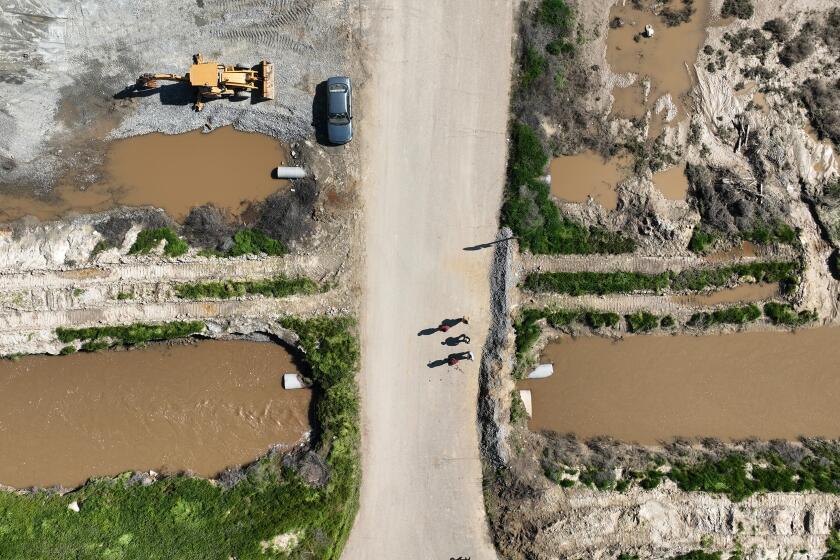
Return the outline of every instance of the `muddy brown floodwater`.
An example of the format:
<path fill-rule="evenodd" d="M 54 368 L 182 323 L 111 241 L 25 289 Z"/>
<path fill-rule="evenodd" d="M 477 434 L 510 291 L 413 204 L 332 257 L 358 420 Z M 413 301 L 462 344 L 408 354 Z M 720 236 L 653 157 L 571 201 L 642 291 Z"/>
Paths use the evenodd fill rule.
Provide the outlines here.
<path fill-rule="evenodd" d="M 564 433 L 573 432 L 584 439 L 605 434 L 621 440 L 649 444 L 679 436 L 733 439 L 752 437 L 793 439 L 802 436 L 840 437 L 840 414 L 836 413 L 840 390 L 840 328 L 815 328 L 795 332 L 758 332 L 702 336 L 633 336 L 617 342 L 599 337 L 584 337 L 551 343 L 546 349 L 541 361 L 554 363 L 554 374 L 546 379 L 519 382 L 520 387 L 532 390 L 533 416 L 528 426 L 533 430 L 553 430 Z"/>
<path fill-rule="evenodd" d="M 607 210 L 614 210 L 617 205 L 617 194 L 615 190 L 618 183 L 631 174 L 631 168 L 632 164 L 629 157 L 619 156 L 606 160 L 599 154 L 593 151 L 586 151 L 579 154 L 567 156 L 561 156 L 553 159 L 550 165 L 551 183 L 551 193 L 557 198 L 571 202 L 585 202 L 590 196 Z"/>
<path fill-rule="evenodd" d="M 653 181 L 655 186 L 663 195 L 667 200 L 684 200 L 689 187 L 688 180 L 685 174 L 686 163 L 684 162 L 653 174 Z"/>
<path fill-rule="evenodd" d="M 231 127 L 224 127 L 207 134 L 197 131 L 177 135 L 151 134 L 114 141 L 109 145 L 101 180 L 91 185 L 80 185 L 75 174 L 71 173 L 47 196 L 40 198 L 0 191 L 0 221 L 11 221 L 29 215 L 45 220 L 57 219 L 69 214 L 97 212 L 120 206 L 153 206 L 162 208 L 175 219 L 182 220 L 191 207 L 211 202 L 235 215 L 242 212 L 250 201 L 261 200 L 281 188 L 286 188 L 289 182 L 272 179 L 272 170 L 287 160 L 287 147 L 268 136 L 237 131 Z"/>
<path fill-rule="evenodd" d="M 275 344 L 244 341 L 203 341 L 193 344 L 149 347 L 135 350 L 61 356 L 36 356 L 0 363 L 0 483 L 16 487 L 62 485 L 73 488 L 90 477 L 112 475 L 131 470 L 192 471 L 202 476 L 213 476 L 229 466 L 250 462 L 278 443 L 292 444 L 310 429 L 308 418 L 311 390 L 284 391 L 281 385 L 282 373 L 296 371 L 288 351 Z"/>
<path fill-rule="evenodd" d="M 688 22 L 672 27 L 665 25 L 661 18 L 650 10 L 651 2 L 646 0 L 641 3 L 643 10 L 636 9 L 631 2 L 617 2 L 610 10 L 609 19 L 621 18 L 624 23 L 623 27 L 609 29 L 607 37 L 607 63 L 615 74 L 634 73 L 638 75 L 639 85 L 646 77 L 650 82 L 650 91 L 645 104 L 640 85 L 631 86 L 631 91 L 614 91 L 615 101 L 612 113 L 629 118 L 643 116 L 646 110 L 652 109 L 657 99 L 669 92 L 678 109 L 677 122 L 687 115 L 684 102 L 694 83 L 693 68 L 700 48 L 704 41 L 710 14 L 709 1 L 698 0 L 693 3 L 696 11 Z M 653 37 L 634 40 L 647 24 L 653 26 L 655 32 Z M 671 2 L 675 10 L 682 8 L 682 2 Z M 656 136 L 659 130 L 651 130 L 651 136 Z"/>

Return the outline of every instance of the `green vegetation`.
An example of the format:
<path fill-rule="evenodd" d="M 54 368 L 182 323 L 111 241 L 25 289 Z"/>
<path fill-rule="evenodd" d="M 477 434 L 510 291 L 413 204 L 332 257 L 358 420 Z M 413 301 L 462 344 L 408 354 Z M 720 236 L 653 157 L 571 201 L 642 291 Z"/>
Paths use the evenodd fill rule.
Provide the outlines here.
<path fill-rule="evenodd" d="M 698 225 L 693 231 L 688 248 L 693 252 L 699 254 L 705 254 L 709 248 L 716 241 L 717 237 L 714 233 L 707 230 Z"/>
<path fill-rule="evenodd" d="M 80 351 L 93 353 L 101 351 L 107 349 L 112 345 L 108 342 L 104 341 L 88 341 L 81 344 Z"/>
<path fill-rule="evenodd" d="M 645 291 L 661 292 L 668 288 L 681 291 L 698 291 L 710 288 L 721 288 L 733 281 L 740 281 L 743 277 L 759 282 L 773 283 L 779 282 L 785 291 L 798 284 L 799 265 L 795 262 L 769 261 L 747 263 L 715 268 L 700 268 L 678 272 L 665 272 L 653 275 L 631 272 L 560 272 L 532 273 L 526 279 L 523 285 L 528 290 L 539 292 L 554 292 L 572 295 L 626 293 Z"/>
<path fill-rule="evenodd" d="M 143 230 L 139 233 L 135 242 L 129 250 L 129 254 L 146 254 L 158 246 L 161 241 L 165 240 L 164 252 L 167 256 L 176 257 L 185 254 L 188 249 L 188 244 L 169 228 L 164 227 L 160 228 Z"/>
<path fill-rule="evenodd" d="M 261 230 L 245 228 L 236 232 L 233 237 L 233 247 L 226 253 L 230 256 L 238 256 L 248 254 L 258 254 L 263 253 L 270 256 L 277 256 L 285 254 L 287 250 L 283 243 L 270 237 Z"/>
<path fill-rule="evenodd" d="M 536 14 L 537 19 L 540 24 L 565 32 L 570 28 L 573 22 L 573 14 L 572 10 L 564 0 L 542 0 Z"/>
<path fill-rule="evenodd" d="M 588 228 L 561 215 L 559 210 L 549 197 L 550 187 L 538 179 L 548 163 L 548 156 L 535 132 L 522 122 L 514 122 L 511 127 L 511 144 L 508 167 L 508 181 L 502 213 L 502 222 L 510 228 L 518 239 L 521 250 L 541 254 L 594 254 L 599 253 L 612 254 L 632 252 L 636 246 L 633 241 L 618 234 L 598 228 Z"/>
<path fill-rule="evenodd" d="M 119 292 L 116 297 L 117 300 L 127 300 L 132 298 L 133 297 L 133 293 L 125 292 Z"/>
<path fill-rule="evenodd" d="M 513 390 L 511 393 L 511 399 L 510 420 L 511 424 L 516 424 L 526 419 L 527 419 L 527 412 L 524 404 L 517 390 Z"/>
<path fill-rule="evenodd" d="M 62 347 L 60 351 L 60 355 L 68 355 L 76 352 L 77 350 L 75 346 L 71 345 L 67 345 L 67 346 Z"/>
<path fill-rule="evenodd" d="M 716 552 L 710 553 L 700 550 L 694 550 L 685 554 L 679 555 L 673 558 L 673 560 L 721 560 L 721 552 Z"/>
<path fill-rule="evenodd" d="M 515 342 L 518 370 L 515 375 L 521 374 L 530 363 L 526 356 L 540 336 L 541 330 L 537 322 L 544 318 L 551 327 L 560 329 L 571 326 L 576 323 L 595 329 L 606 327 L 615 328 L 619 325 L 620 315 L 610 312 L 603 312 L 582 309 L 572 310 L 549 308 L 540 309 L 529 308 L 523 310 L 514 322 L 514 327 L 516 334 Z"/>
<path fill-rule="evenodd" d="M 232 281 L 180 284 L 176 289 L 176 293 L 180 298 L 189 299 L 227 299 L 252 295 L 261 295 L 267 297 L 280 298 L 295 294 L 312 294 L 320 291 L 317 283 L 306 277 L 291 278 L 281 275 L 272 279 L 253 281 Z"/>
<path fill-rule="evenodd" d="M 652 313 L 644 311 L 640 311 L 629 315 L 625 315 L 625 319 L 627 323 L 628 331 L 635 333 L 646 332 L 657 328 L 660 324 L 660 318 Z"/>
<path fill-rule="evenodd" d="M 91 258 L 108 249 L 112 248 L 111 243 L 104 239 L 97 242 L 93 249 L 91 253 Z"/>
<path fill-rule="evenodd" d="M 56 334 L 60 342 L 67 344 L 76 341 L 99 341 L 110 340 L 113 344 L 132 345 L 144 343 L 150 341 L 159 341 L 190 336 L 204 331 L 205 325 L 202 321 L 184 322 L 178 321 L 154 325 L 150 324 L 136 324 L 125 326 L 115 326 L 93 327 L 75 329 L 61 328 L 56 329 Z"/>
<path fill-rule="evenodd" d="M 840 533 L 836 530 L 832 529 L 832 530 L 829 536 L 826 540 L 826 551 L 821 560 L 840 560 Z"/>
<path fill-rule="evenodd" d="M 788 225 L 780 221 L 771 224 L 760 222 L 755 224 L 752 229 L 741 233 L 742 239 L 758 244 L 781 243 L 790 245 L 795 243 L 798 238 L 795 230 Z"/>
<path fill-rule="evenodd" d="M 311 487 L 289 468 L 284 468 L 278 455 L 267 456 L 248 468 L 237 482 L 224 485 L 182 475 L 170 477 L 146 486 L 133 481 L 130 474 L 95 480 L 64 496 L 41 491 L 28 496 L 0 491 L 0 558 L 41 560 L 112 559 L 140 560 L 157 559 L 212 560 L 286 558 L 286 553 L 264 552 L 260 543 L 281 534 L 296 533 L 301 539 L 291 554 L 298 557 L 338 560 L 357 510 L 360 475 L 359 458 L 358 399 L 355 377 L 359 352 L 351 318 L 321 318 L 309 320 L 286 319 L 282 325 L 298 333 L 310 376 L 316 384 L 314 409 L 321 436 L 318 451 L 331 473 L 325 487 Z M 82 509 L 78 514 L 67 508 L 72 501 L 77 501 Z"/>
<path fill-rule="evenodd" d="M 671 315 L 665 315 L 660 321 L 660 327 L 664 329 L 667 329 L 672 327 L 675 326 L 675 321 Z"/>
<path fill-rule="evenodd" d="M 754 10 L 754 8 L 751 0 L 724 0 L 721 10 L 721 15 L 723 18 L 734 17 L 741 19 L 748 19 L 752 17 Z"/>
<path fill-rule="evenodd" d="M 523 87 L 527 88 L 531 86 L 537 79 L 543 75 L 546 64 L 546 59 L 535 49 L 531 47 L 527 47 L 524 52 L 522 62 L 522 66 L 521 83 Z"/>
<path fill-rule="evenodd" d="M 815 311 L 801 311 L 797 313 L 789 304 L 774 302 L 768 302 L 764 307 L 764 313 L 773 324 L 778 325 L 797 326 L 814 321 L 818 318 Z"/>
<path fill-rule="evenodd" d="M 692 327 L 704 328 L 715 325 L 726 324 L 743 324 L 754 321 L 760 318 L 762 313 L 758 306 L 752 304 L 745 306 L 733 306 L 708 312 L 701 312 L 693 314 L 687 324 Z"/>

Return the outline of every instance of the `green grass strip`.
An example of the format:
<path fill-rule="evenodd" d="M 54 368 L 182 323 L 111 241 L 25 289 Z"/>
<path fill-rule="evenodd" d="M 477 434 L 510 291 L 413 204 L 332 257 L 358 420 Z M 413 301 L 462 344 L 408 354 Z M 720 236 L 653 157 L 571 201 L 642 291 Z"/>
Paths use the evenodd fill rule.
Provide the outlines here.
<path fill-rule="evenodd" d="M 265 457 L 246 471 L 246 476 L 228 488 L 197 478 L 175 475 L 147 486 L 131 481 L 130 475 L 98 479 L 65 496 L 40 491 L 29 496 L 0 491 L 0 559 L 61 560 L 123 559 L 128 560 L 170 559 L 187 560 L 250 560 L 287 557 L 338 560 L 358 508 L 360 474 L 358 393 L 355 378 L 360 353 L 352 319 L 346 318 L 288 319 L 282 323 L 300 336 L 300 343 L 309 366 L 309 373 L 316 385 L 314 408 L 321 435 L 318 451 L 331 472 L 325 488 L 308 487 L 296 474 L 282 467 L 278 457 Z M 288 555 L 263 551 L 261 543 L 283 533 L 296 533 L 301 540 Z M 67 509 L 72 501 L 80 502 L 80 513 Z"/>
<path fill-rule="evenodd" d="M 279 298 L 297 294 L 313 294 L 320 291 L 318 284 L 310 279 L 305 277 L 291 278 L 282 275 L 272 279 L 257 281 L 230 281 L 181 284 L 175 289 L 178 297 L 186 299 L 227 299 L 252 295 L 260 295 L 268 297 Z"/>
<path fill-rule="evenodd" d="M 100 341 L 104 339 L 110 339 L 115 343 L 130 345 L 153 341 L 158 341 L 184 337 L 199 333 L 205 329 L 205 323 L 201 321 L 184 322 L 180 321 L 158 324 L 135 324 L 124 326 L 112 326 L 81 328 L 56 328 L 56 335 L 61 342 L 66 343 L 77 341 Z"/>
<path fill-rule="evenodd" d="M 713 325 L 730 324 L 738 325 L 748 323 L 758 319 L 763 315 L 761 310 L 756 304 L 752 304 L 745 306 L 733 306 L 708 312 L 701 312 L 693 314 L 686 325 L 692 327 L 705 328 Z"/>
<path fill-rule="evenodd" d="M 723 288 L 731 282 L 747 278 L 760 282 L 772 283 L 779 282 L 786 291 L 798 283 L 799 264 L 795 262 L 784 262 L 770 261 L 734 265 L 722 267 L 686 270 L 679 273 L 667 272 L 652 275 L 632 272 L 556 272 L 532 273 L 526 279 L 523 285 L 526 289 L 537 292 L 553 292 L 571 295 L 629 293 L 644 291 L 659 293 L 669 288 L 676 291 L 699 291 L 709 288 Z"/>

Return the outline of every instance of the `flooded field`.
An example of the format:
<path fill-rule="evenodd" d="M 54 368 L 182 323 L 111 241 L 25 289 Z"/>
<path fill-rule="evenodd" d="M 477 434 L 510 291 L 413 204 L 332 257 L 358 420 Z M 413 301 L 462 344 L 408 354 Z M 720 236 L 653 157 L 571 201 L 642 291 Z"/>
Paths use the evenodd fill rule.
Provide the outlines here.
<path fill-rule="evenodd" d="M 204 341 L 189 345 L 155 346 L 129 351 L 63 356 L 32 356 L 17 361 L 0 361 L 0 474 L 0 483 L 17 487 L 61 485 L 72 487 L 91 477 L 117 474 L 129 470 L 153 470 L 167 472 L 190 470 L 202 476 L 213 476 L 227 467 L 246 463 L 265 453 L 273 443 L 296 443 L 309 428 L 308 414 L 311 394 L 309 390 L 284 391 L 281 385 L 282 373 L 296 371 L 289 353 L 279 345 L 244 341 Z"/>
<path fill-rule="evenodd" d="M 727 440 L 753 436 L 764 439 L 810 436 L 840 437 L 840 417 L 837 413 L 837 403 L 840 398 L 840 376 L 837 365 L 840 360 L 840 328 L 816 328 L 790 333 L 774 332 L 700 336 L 633 336 L 617 342 L 596 336 L 562 340 L 548 345 L 540 362 L 553 362 L 555 374 L 547 379 L 520 382 L 520 387 L 531 389 L 534 415 L 529 424 L 531 429 L 572 432 L 583 438 L 606 435 L 622 440 L 650 444 L 676 437 L 712 436 Z"/>
<path fill-rule="evenodd" d="M 653 176 L 653 182 L 657 189 L 669 200 L 685 200 L 689 185 L 688 180 L 685 174 L 685 162 L 656 173 Z"/>
<path fill-rule="evenodd" d="M 579 154 L 568 156 L 563 156 L 553 159 L 550 165 L 551 180 L 551 193 L 559 199 L 571 202 L 586 202 L 590 196 L 607 210 L 615 210 L 617 203 L 617 195 L 615 191 L 617 184 L 631 173 L 631 163 L 628 157 L 616 157 L 606 161 L 600 154 L 592 151 L 586 151 Z"/>
<path fill-rule="evenodd" d="M 672 296 L 672 300 L 679 304 L 702 306 L 710 306 L 728 303 L 751 302 L 761 301 L 769 299 L 778 295 L 779 291 L 779 284 L 744 284 L 733 288 L 720 290 L 706 294 L 698 294 L 680 295 Z"/>
<path fill-rule="evenodd" d="M 0 221 L 10 221 L 29 215 L 45 220 L 56 219 L 72 213 L 85 213 L 101 211 L 118 206 L 153 206 L 162 208 L 179 221 L 194 206 L 210 203 L 236 214 L 244 210 L 249 201 L 260 200 L 285 186 L 286 182 L 272 179 L 271 170 L 287 161 L 287 151 L 284 145 L 267 136 L 237 131 L 231 127 L 225 127 L 208 134 L 197 131 L 179 135 L 150 134 L 111 142 L 106 155 L 102 179 L 91 185 L 80 185 L 76 176 L 65 178 L 47 197 L 39 198 L 0 192 Z"/>
<path fill-rule="evenodd" d="M 607 38 L 607 62 L 613 72 L 618 74 L 636 73 L 640 82 L 646 78 L 650 81 L 650 91 L 645 105 L 643 101 L 641 87 L 631 86 L 635 91 L 629 92 L 613 91 L 616 98 L 613 113 L 625 117 L 639 117 L 654 106 L 657 99 L 669 92 L 678 109 L 677 122 L 686 116 L 685 99 L 693 84 L 694 78 L 692 68 L 705 37 L 706 29 L 710 19 L 710 9 L 708 1 L 698 0 L 692 4 L 696 10 L 689 21 L 673 27 L 668 27 L 663 20 L 649 9 L 652 2 L 642 1 L 643 10 L 636 9 L 632 2 L 617 2 L 610 11 L 609 18 L 611 22 L 619 18 L 624 26 L 610 29 Z M 648 24 L 654 28 L 654 37 L 636 37 Z M 679 11 L 683 6 L 682 2 L 675 1 L 671 3 L 674 10 Z M 650 136 L 656 136 L 659 131 L 652 131 Z"/>

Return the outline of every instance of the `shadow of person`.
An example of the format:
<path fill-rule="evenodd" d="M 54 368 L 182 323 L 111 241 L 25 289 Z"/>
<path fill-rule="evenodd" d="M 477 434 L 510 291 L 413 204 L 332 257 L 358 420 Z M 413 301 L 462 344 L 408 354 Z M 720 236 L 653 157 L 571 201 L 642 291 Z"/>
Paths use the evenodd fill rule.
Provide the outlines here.
<path fill-rule="evenodd" d="M 433 327 L 435 328 L 430 328 L 422 329 L 422 330 L 418 332 L 417 336 L 425 336 L 432 335 L 439 331 L 439 327 Z"/>
<path fill-rule="evenodd" d="M 431 361 L 427 363 L 427 367 L 430 368 L 434 368 L 446 365 L 450 362 L 448 358 L 445 359 L 440 359 Z"/>

